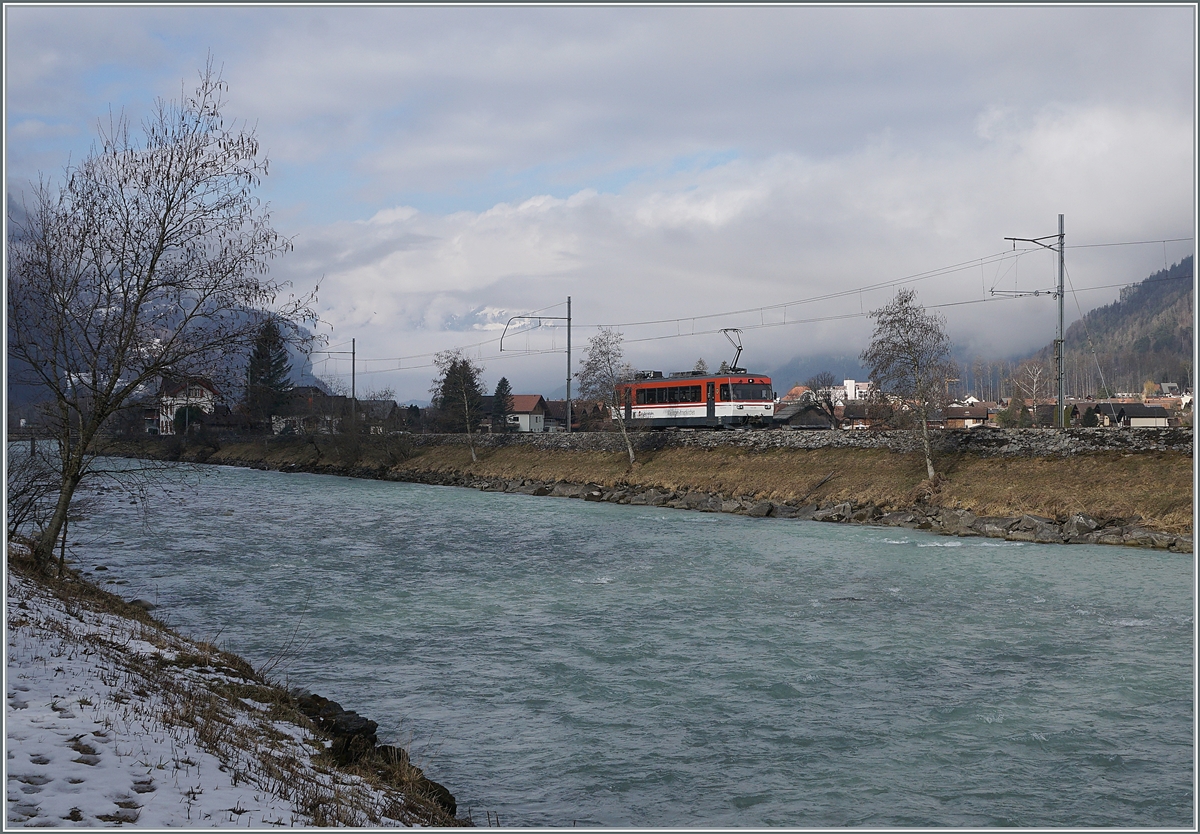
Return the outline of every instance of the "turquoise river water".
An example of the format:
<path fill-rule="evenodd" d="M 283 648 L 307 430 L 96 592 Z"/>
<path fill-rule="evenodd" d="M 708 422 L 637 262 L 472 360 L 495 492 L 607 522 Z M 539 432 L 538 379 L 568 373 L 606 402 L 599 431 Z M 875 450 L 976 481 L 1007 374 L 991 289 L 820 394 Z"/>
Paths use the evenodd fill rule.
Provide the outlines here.
<path fill-rule="evenodd" d="M 159 616 L 193 637 L 215 640 L 286 681 L 329 697 L 380 723 L 380 740 L 406 743 L 431 777 L 446 784 L 479 825 L 490 811 L 506 826 L 1184 826 L 1194 825 L 1194 577 L 1192 556 L 1099 546 L 1050 546 L 940 537 L 904 530 L 740 517 L 322 476 L 203 466 L 203 474 L 155 488 L 149 501 L 110 491 L 91 495 L 70 532 L 83 569 L 124 595 L 155 600 Z"/>

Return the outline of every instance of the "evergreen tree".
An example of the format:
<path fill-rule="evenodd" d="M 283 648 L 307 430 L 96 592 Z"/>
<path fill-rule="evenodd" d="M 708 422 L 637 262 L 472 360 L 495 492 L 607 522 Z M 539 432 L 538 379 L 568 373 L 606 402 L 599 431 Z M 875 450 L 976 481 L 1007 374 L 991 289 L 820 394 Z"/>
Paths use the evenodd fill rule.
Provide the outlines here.
<path fill-rule="evenodd" d="M 495 388 L 492 405 L 492 419 L 493 431 L 506 432 L 509 428 L 507 418 L 512 412 L 514 406 L 512 396 L 511 386 L 506 377 L 501 377 Z"/>
<path fill-rule="evenodd" d="M 464 432 L 468 434 L 468 442 L 473 462 L 478 461 L 470 434 L 475 431 L 483 414 L 482 406 L 483 390 L 481 379 L 483 368 L 474 362 L 459 349 L 436 353 L 434 363 L 443 376 L 434 380 L 431 390 L 434 407 L 438 410 L 440 420 L 447 430 L 456 433 Z"/>
<path fill-rule="evenodd" d="M 276 323 L 268 321 L 258 331 L 247 369 L 246 406 L 247 413 L 255 420 L 269 420 L 272 414 L 278 413 L 286 406 L 291 388 L 290 378 L 291 368 L 282 334 Z"/>

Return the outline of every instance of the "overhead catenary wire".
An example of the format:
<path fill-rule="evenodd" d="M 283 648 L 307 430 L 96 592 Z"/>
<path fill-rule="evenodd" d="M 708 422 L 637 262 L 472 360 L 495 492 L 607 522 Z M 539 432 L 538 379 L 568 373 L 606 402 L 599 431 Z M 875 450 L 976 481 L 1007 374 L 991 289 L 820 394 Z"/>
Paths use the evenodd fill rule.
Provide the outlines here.
<path fill-rule="evenodd" d="M 871 313 L 867 312 L 850 313 L 747 325 L 741 326 L 741 330 L 756 330 L 804 324 L 809 324 L 870 317 Z M 721 332 L 722 327 L 686 333 L 671 333 L 652 336 L 635 337 L 622 340 L 627 344 L 660 341 L 697 336 L 714 335 Z M 560 353 L 562 350 L 546 349 L 535 349 L 527 351 L 497 353 L 488 357 L 488 361 L 492 362 L 504 359 Z M 1010 296 L 974 299 L 930 305 L 926 305 L 926 309 L 934 309 L 1013 300 Z M 401 370 L 411 370 L 436 367 L 432 361 L 428 363 L 409 365 Z M 393 372 L 402 369 L 384 368 L 371 371 L 359 371 L 360 375 Z"/>
<path fill-rule="evenodd" d="M 981 259 L 976 258 L 963 262 L 894 279 L 790 301 L 706 314 L 642 321 L 588 324 L 577 326 L 611 329 L 657 325 L 675 324 L 682 321 L 732 317 L 739 315 L 764 314 L 768 311 L 778 310 L 850 296 L 864 292 L 898 286 L 952 274 L 971 268 L 982 259 L 988 263 L 1013 257 L 1012 250 L 1004 250 Z M 1016 250 L 1020 255 L 1031 250 Z"/>
<path fill-rule="evenodd" d="M 1135 241 L 1082 244 L 1070 244 L 1066 245 L 1066 249 L 1092 248 L 1157 244 L 1163 244 L 1177 242 L 1189 242 L 1195 238 L 1189 237 L 1184 238 L 1162 239 Z"/>
<path fill-rule="evenodd" d="M 893 279 L 793 300 L 728 311 L 652 320 L 574 325 L 591 329 L 619 329 L 659 325 L 675 325 L 676 333 L 626 338 L 625 343 L 649 342 L 712 335 L 721 331 L 720 327 L 696 329 L 696 321 L 758 314 L 760 322 L 741 326 L 747 330 L 752 330 L 869 317 L 861 302 L 862 293 L 955 274 L 979 266 L 982 274 L 986 266 L 995 264 L 997 268 L 996 285 L 1012 270 L 1015 274 L 1020 257 L 1044 250 L 1033 248 L 1005 250 L 981 257 Z M 857 294 L 860 298 L 860 312 L 789 320 L 788 308 L 843 298 Z M 422 369 L 436 366 L 430 360 L 442 350 L 397 356 L 359 359 L 360 363 L 396 363 L 396 367 L 359 371 L 365 375 Z M 1073 245 L 1065 248 L 1087 248 L 1141 245 L 1192 241 L 1193 237 Z M 488 361 L 560 353 L 561 347 L 489 354 Z M 447 349 L 452 350 L 473 351 L 482 359 L 484 347 L 499 344 L 500 336 Z M 1175 280 L 1185 276 L 1174 276 L 1168 279 L 1150 279 L 1071 289 L 1075 293 L 1129 286 L 1153 280 Z M 1003 296 L 926 305 L 930 309 L 963 306 L 1004 300 Z M 535 319 L 539 314 L 562 306 L 561 302 L 523 315 L 522 318 Z M 782 311 L 782 321 L 767 321 L 766 312 Z M 540 322 L 523 332 L 529 332 L 543 326 Z"/>

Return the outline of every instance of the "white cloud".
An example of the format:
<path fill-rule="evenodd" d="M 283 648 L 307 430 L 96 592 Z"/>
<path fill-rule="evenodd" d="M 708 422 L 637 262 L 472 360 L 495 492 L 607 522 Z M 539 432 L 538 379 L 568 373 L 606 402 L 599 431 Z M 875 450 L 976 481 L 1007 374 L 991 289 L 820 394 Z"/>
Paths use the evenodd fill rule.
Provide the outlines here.
<path fill-rule="evenodd" d="M 774 304 L 874 284 L 1006 249 L 1005 236 L 1031 237 L 1056 232 L 1056 213 L 1065 212 L 1071 241 L 1133 240 L 1187 231 L 1191 224 L 1190 123 L 1160 114 L 1096 108 L 1057 108 L 1031 118 L 1029 129 L 1000 129 L 989 144 L 934 155 L 896 149 L 885 142 L 819 163 L 790 154 L 753 162 L 740 160 L 706 171 L 636 185 L 618 194 L 583 192 L 564 199 L 542 196 L 481 211 L 432 216 L 405 208 L 375 216 L 370 223 L 343 224 L 298 243 L 297 256 L 314 264 L 346 263 L 326 270 L 327 318 L 343 331 L 365 329 L 374 350 L 391 355 L 424 352 L 412 346 L 476 341 L 466 332 L 435 333 L 457 318 L 473 321 L 481 308 L 521 313 L 574 296 L 577 325 L 667 319 Z M 947 312 L 952 333 L 982 349 L 1040 345 L 1052 337 L 1054 308 L 1043 300 L 957 307 Z M 854 320 L 833 325 L 761 330 L 746 338 L 766 361 L 781 362 L 800 352 L 860 351 L 869 325 Z M 926 304 L 981 299 L 997 276 L 981 269 L 916 284 Z M 1071 253 L 1073 278 L 1082 286 L 1142 278 L 1157 262 L 1099 261 L 1085 252 Z M 893 292 L 889 289 L 788 309 L 791 319 L 841 315 L 880 306 Z M 638 345 L 641 357 L 684 355 L 721 349 L 717 339 Z M 1023 289 L 1039 288 L 1054 275 L 1050 259 L 1023 258 Z M 777 312 L 682 324 L 684 330 L 762 324 Z M 680 325 L 629 329 L 628 337 L 675 334 Z M 330 257 L 326 250 L 335 239 L 341 256 Z M 360 300 L 369 296 L 371 317 Z"/>
<path fill-rule="evenodd" d="M 7 8 L 7 150 L 9 183 L 86 151 L 88 130 L 109 103 L 146 106 L 154 95 L 172 95 L 212 48 L 230 84 L 230 115 L 252 118 L 274 164 L 265 189 L 282 232 L 296 235 L 296 251 L 275 267 L 305 287 L 320 280 L 326 317 L 338 334 L 358 337 L 360 357 L 412 356 L 487 337 L 502 317 L 574 299 L 576 324 L 639 321 L 744 309 L 874 284 L 999 251 L 1004 237 L 1050 235 L 1064 212 L 1069 244 L 1184 236 L 1194 228 L 1194 9 L 1185 7 L 753 8 L 181 7 Z M 958 341 L 1005 355 L 1049 340 L 1055 313 L 1044 299 L 949 308 L 950 328 Z M 747 347 L 769 364 L 806 352 L 858 352 L 870 325 L 855 319 L 747 332 Z M 1079 285 L 1134 280 L 1186 253 L 1178 246 L 1167 253 L 1125 248 L 1068 252 L 1070 274 Z M 1006 272 L 960 273 L 918 284 L 921 301 L 974 300 L 995 282 L 1044 281 L 1053 265 L 1030 255 Z M 721 337 L 636 343 L 637 363 L 681 362 L 725 350 Z M 789 318 L 843 315 L 880 305 L 888 289 L 788 309 Z M 509 379 L 558 379 L 557 358 L 504 357 Z M 401 396 L 422 396 L 429 382 L 396 377 Z M 770 322 L 767 313 L 719 321 L 728 326 Z"/>

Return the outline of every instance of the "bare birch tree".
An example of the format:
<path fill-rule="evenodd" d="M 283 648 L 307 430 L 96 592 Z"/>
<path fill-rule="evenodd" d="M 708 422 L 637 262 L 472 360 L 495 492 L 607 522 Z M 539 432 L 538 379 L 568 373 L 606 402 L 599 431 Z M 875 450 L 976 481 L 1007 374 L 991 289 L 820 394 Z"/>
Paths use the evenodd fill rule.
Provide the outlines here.
<path fill-rule="evenodd" d="M 245 353 L 265 319 L 289 325 L 312 317 L 312 295 L 279 301 L 287 285 L 268 276 L 268 262 L 290 249 L 290 242 L 273 229 L 268 209 L 254 194 L 268 168 L 253 131 L 243 123 L 226 124 L 223 112 L 225 85 L 210 58 L 194 91 L 170 102 L 159 100 L 136 137 L 123 113 L 100 126 L 97 142 L 80 164 L 66 168 L 61 186 L 43 179 L 33 187 L 19 216 L 9 215 L 7 302 L 8 348 L 12 379 L 37 386 L 49 401 L 50 424 L 57 437 L 57 500 L 33 548 L 36 563 L 47 568 L 77 486 L 90 473 L 104 424 L 141 395 L 153 393 L 163 377 L 222 379 Z"/>
<path fill-rule="evenodd" d="M 950 356 L 950 345 L 943 316 L 928 313 L 916 301 L 915 291 L 902 287 L 891 303 L 870 313 L 876 324 L 871 344 L 859 357 L 869 371 L 869 377 L 881 393 L 894 395 L 907 402 L 914 411 L 921 435 L 928 477 L 932 481 L 935 477 L 927 422 L 931 413 L 946 403 L 946 380 L 958 376 Z"/>
<path fill-rule="evenodd" d="M 1022 364 L 1014 375 L 1014 385 L 1031 403 L 1034 425 L 1037 425 L 1037 409 L 1039 402 L 1039 395 L 1042 391 L 1042 380 L 1047 374 L 1046 366 L 1035 360 L 1031 360 Z"/>
<path fill-rule="evenodd" d="M 626 405 L 633 406 L 625 401 L 632 393 L 623 385 L 633 380 L 636 372 L 632 366 L 624 360 L 622 333 L 608 329 L 602 329 L 588 341 L 580 368 L 576 375 L 579 385 L 579 399 L 604 403 L 618 426 L 626 446 L 630 465 L 635 462 L 635 454 L 628 432 Z"/>

